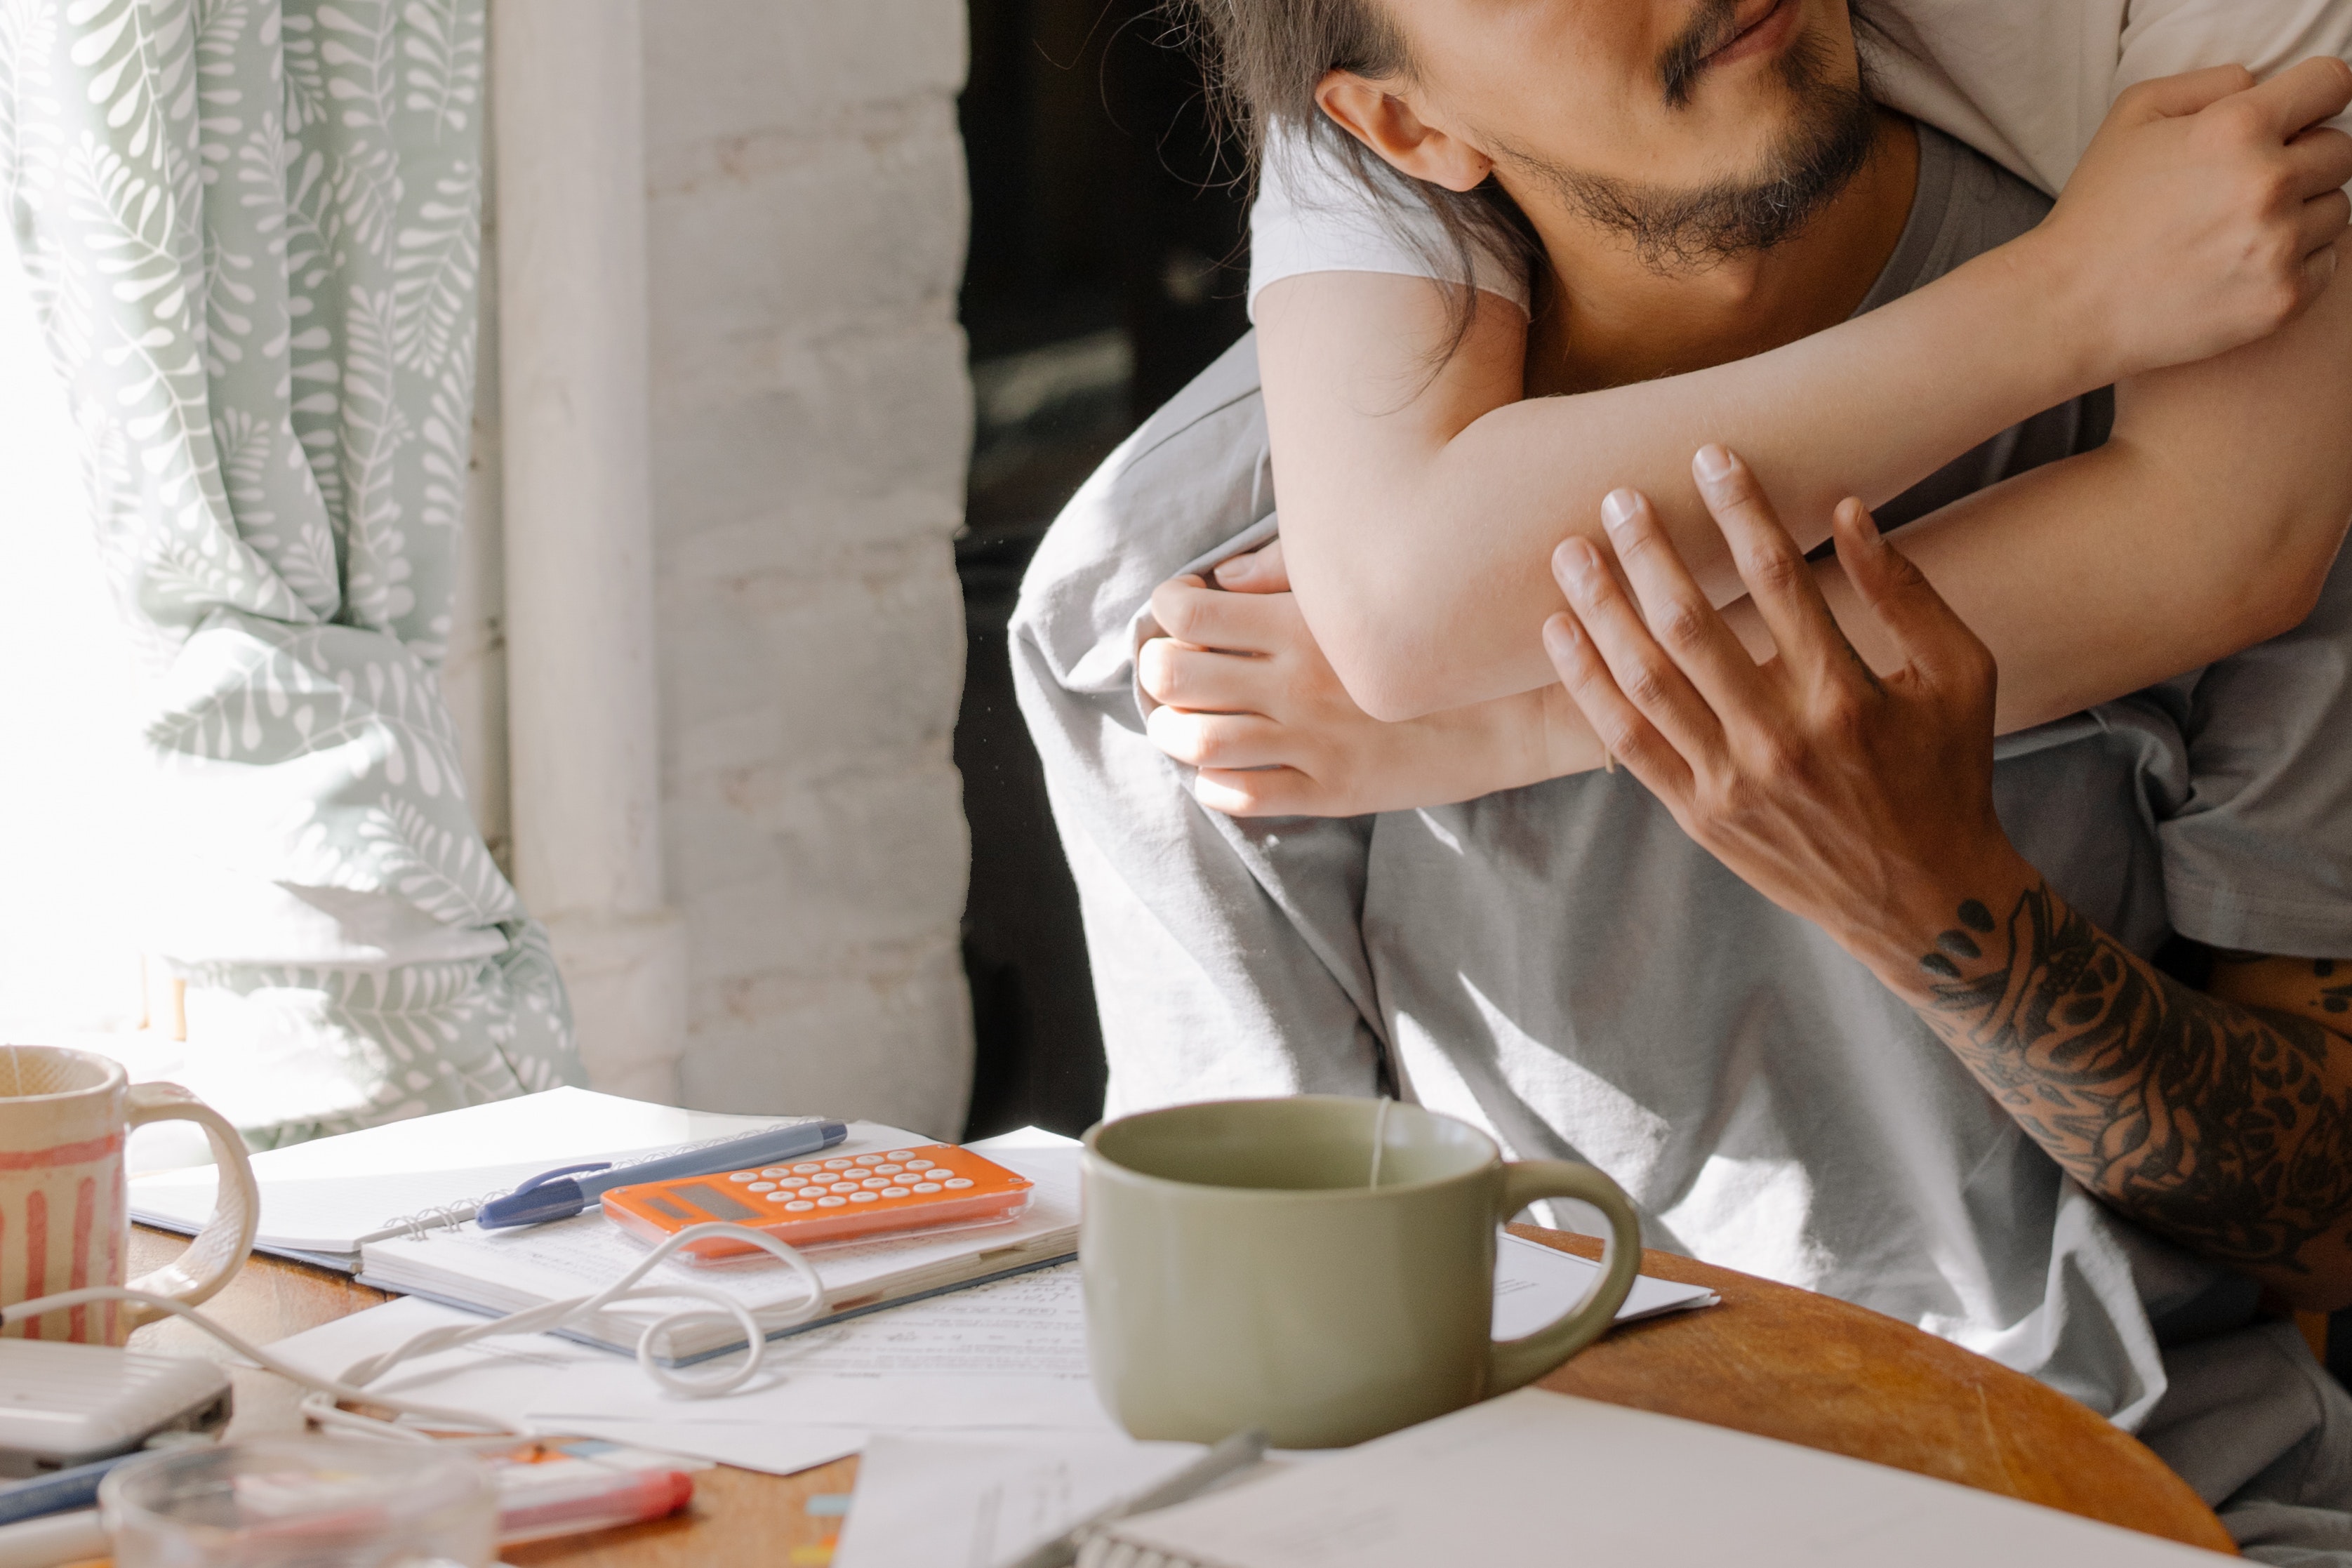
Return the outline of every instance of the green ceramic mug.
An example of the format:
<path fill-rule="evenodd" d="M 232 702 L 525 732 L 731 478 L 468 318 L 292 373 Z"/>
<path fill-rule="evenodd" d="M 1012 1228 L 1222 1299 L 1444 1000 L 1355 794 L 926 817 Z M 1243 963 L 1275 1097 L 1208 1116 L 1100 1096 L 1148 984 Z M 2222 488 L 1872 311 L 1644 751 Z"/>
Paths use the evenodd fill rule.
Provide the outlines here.
<path fill-rule="evenodd" d="M 1553 1369 L 1607 1329 L 1634 1280 L 1640 1255 L 1639 1221 L 1621 1188 L 1594 1168 L 1563 1162 L 1506 1163 L 1490 1137 L 1464 1122 L 1410 1105 L 1339 1096 L 1188 1104 L 1101 1123 L 1087 1134 L 1080 1249 L 1093 1378 L 1110 1412 L 1135 1437 L 1213 1442 L 1248 1426 L 1264 1426 L 1277 1447 L 1314 1448 L 1352 1445 L 1515 1388 Z M 1497 1226 L 1532 1202 L 1559 1196 L 1596 1206 L 1612 1225 L 1601 1277 L 1583 1300 L 1534 1334 L 1497 1343 L 1490 1336 Z"/>

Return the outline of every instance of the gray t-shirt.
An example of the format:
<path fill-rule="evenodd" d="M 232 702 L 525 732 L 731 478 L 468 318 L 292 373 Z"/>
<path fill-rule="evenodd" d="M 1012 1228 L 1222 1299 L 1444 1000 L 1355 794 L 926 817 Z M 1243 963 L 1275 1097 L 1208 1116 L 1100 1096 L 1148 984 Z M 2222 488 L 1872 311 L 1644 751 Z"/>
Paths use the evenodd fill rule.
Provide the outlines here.
<path fill-rule="evenodd" d="M 2021 1131 L 1912 1013 L 1818 929 L 1776 908 L 1698 847 L 1631 775 L 1582 774 L 1455 805 L 1345 821 L 1231 822 L 1192 803 L 1184 771 L 1150 748 L 1131 688 L 1133 648 L 1153 584 L 1270 535 L 1274 499 L 1251 342 L 1246 338 L 1111 457 L 1060 518 L 1032 566 L 1013 626 L 1015 675 L 1083 900 L 1112 1072 L 1110 1112 L 1235 1093 L 1370 1092 L 1385 1083 L 1491 1131 L 1515 1157 L 1585 1159 L 1612 1173 L 1645 1213 L 1652 1244 L 1872 1306 L 2032 1373 L 2155 1439 L 2168 1421 L 2187 1436 L 2158 1448 L 2218 1502 L 2297 1446 L 2341 1454 L 2345 1434 L 2320 1415 L 2344 1404 L 2285 1329 L 2250 1327 L 2254 1292 L 2093 1202 Z M 2313 618 L 2299 631 L 2147 691 L 2002 742 L 1994 783 L 2000 816 L 2020 848 L 2074 905 L 2143 955 L 2174 933 L 2253 951 L 2352 957 L 2352 564 L 2339 564 Z M 1904 236 L 1864 309 L 1906 293 L 2039 221 L 2047 200 L 1977 155 L 1923 126 L 1919 187 Z M 2107 405 L 2096 397 L 2055 408 L 1988 442 L 1884 510 L 1890 524 L 2105 438 Z M 2298 1502 L 2352 1503 L 2341 1476 L 2335 1493 L 2287 1488 Z"/>

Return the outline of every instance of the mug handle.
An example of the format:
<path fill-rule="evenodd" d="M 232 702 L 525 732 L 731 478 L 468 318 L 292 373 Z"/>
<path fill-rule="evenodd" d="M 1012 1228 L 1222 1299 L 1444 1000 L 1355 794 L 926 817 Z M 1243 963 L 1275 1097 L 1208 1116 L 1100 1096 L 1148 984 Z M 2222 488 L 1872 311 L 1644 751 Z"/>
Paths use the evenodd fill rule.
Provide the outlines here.
<path fill-rule="evenodd" d="M 168 1119 L 195 1121 L 206 1133 L 220 1176 L 213 1214 L 182 1254 L 160 1268 L 130 1282 L 129 1289 L 173 1298 L 191 1306 L 205 1301 L 225 1287 L 247 1259 L 257 1230 L 260 1203 L 244 1141 L 224 1116 L 179 1086 L 161 1081 L 131 1085 L 128 1125 L 132 1128 Z M 168 1314 L 143 1304 L 125 1304 L 124 1310 L 130 1327 L 136 1328 Z"/>
<path fill-rule="evenodd" d="M 1531 1202 L 1557 1196 L 1580 1200 L 1603 1211 L 1612 1229 L 1604 1243 L 1600 1276 L 1581 1300 L 1552 1322 L 1521 1338 L 1491 1343 L 1486 1391 L 1488 1396 L 1514 1390 L 1553 1370 L 1611 1327 L 1636 1277 L 1642 1252 L 1639 1220 L 1628 1197 L 1607 1174 L 1589 1165 L 1558 1161 L 1513 1162 L 1506 1165 L 1497 1223 L 1506 1223 Z"/>

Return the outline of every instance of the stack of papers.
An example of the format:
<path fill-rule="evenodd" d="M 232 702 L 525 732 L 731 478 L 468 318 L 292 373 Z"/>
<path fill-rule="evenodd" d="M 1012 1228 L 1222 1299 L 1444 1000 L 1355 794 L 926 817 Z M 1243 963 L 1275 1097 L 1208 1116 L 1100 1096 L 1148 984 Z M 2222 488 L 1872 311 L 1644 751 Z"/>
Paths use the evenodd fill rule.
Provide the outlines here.
<path fill-rule="evenodd" d="M 644 1376 L 633 1359 L 546 1334 L 488 1339 L 406 1363 L 373 1385 L 379 1392 L 520 1421 L 540 1434 L 590 1436 L 783 1474 L 862 1450 L 874 1434 L 951 1436 L 961 1441 L 1080 1434 L 1087 1444 L 1129 1442 L 1101 1406 L 1090 1380 L 1078 1268 L 1071 1262 L 838 1321 L 768 1343 L 761 1372 L 740 1392 L 702 1399 L 668 1394 Z M 431 1328 L 478 1321 L 478 1317 L 415 1298 L 364 1310 L 284 1341 L 272 1350 L 302 1369 L 331 1377 Z M 1504 1235 L 1498 1255 L 1495 1332 L 1515 1336 L 1554 1317 L 1585 1292 L 1598 1269 L 1584 1259 Z M 1620 1312 L 1620 1321 L 1707 1304 L 1706 1290 L 1643 1278 Z M 708 1366 L 714 1377 L 734 1367 L 739 1350 Z"/>

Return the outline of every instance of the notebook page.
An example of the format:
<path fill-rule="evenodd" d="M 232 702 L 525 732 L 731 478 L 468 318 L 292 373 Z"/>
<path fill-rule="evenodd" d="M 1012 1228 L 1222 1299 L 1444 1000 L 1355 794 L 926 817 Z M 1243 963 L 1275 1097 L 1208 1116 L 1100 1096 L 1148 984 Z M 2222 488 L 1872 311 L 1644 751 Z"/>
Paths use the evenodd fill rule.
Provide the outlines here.
<path fill-rule="evenodd" d="M 360 1238 L 403 1216 L 444 1205 L 471 1202 L 555 1166 L 600 1159 L 637 1158 L 678 1145 L 750 1133 L 782 1119 L 688 1110 L 564 1087 L 541 1093 L 405 1121 L 256 1154 L 250 1158 L 264 1199 L 257 1245 L 273 1248 L 354 1253 Z M 134 1218 L 191 1231 L 210 1216 L 216 1188 L 216 1173 L 207 1166 L 135 1176 L 127 1186 Z"/>

